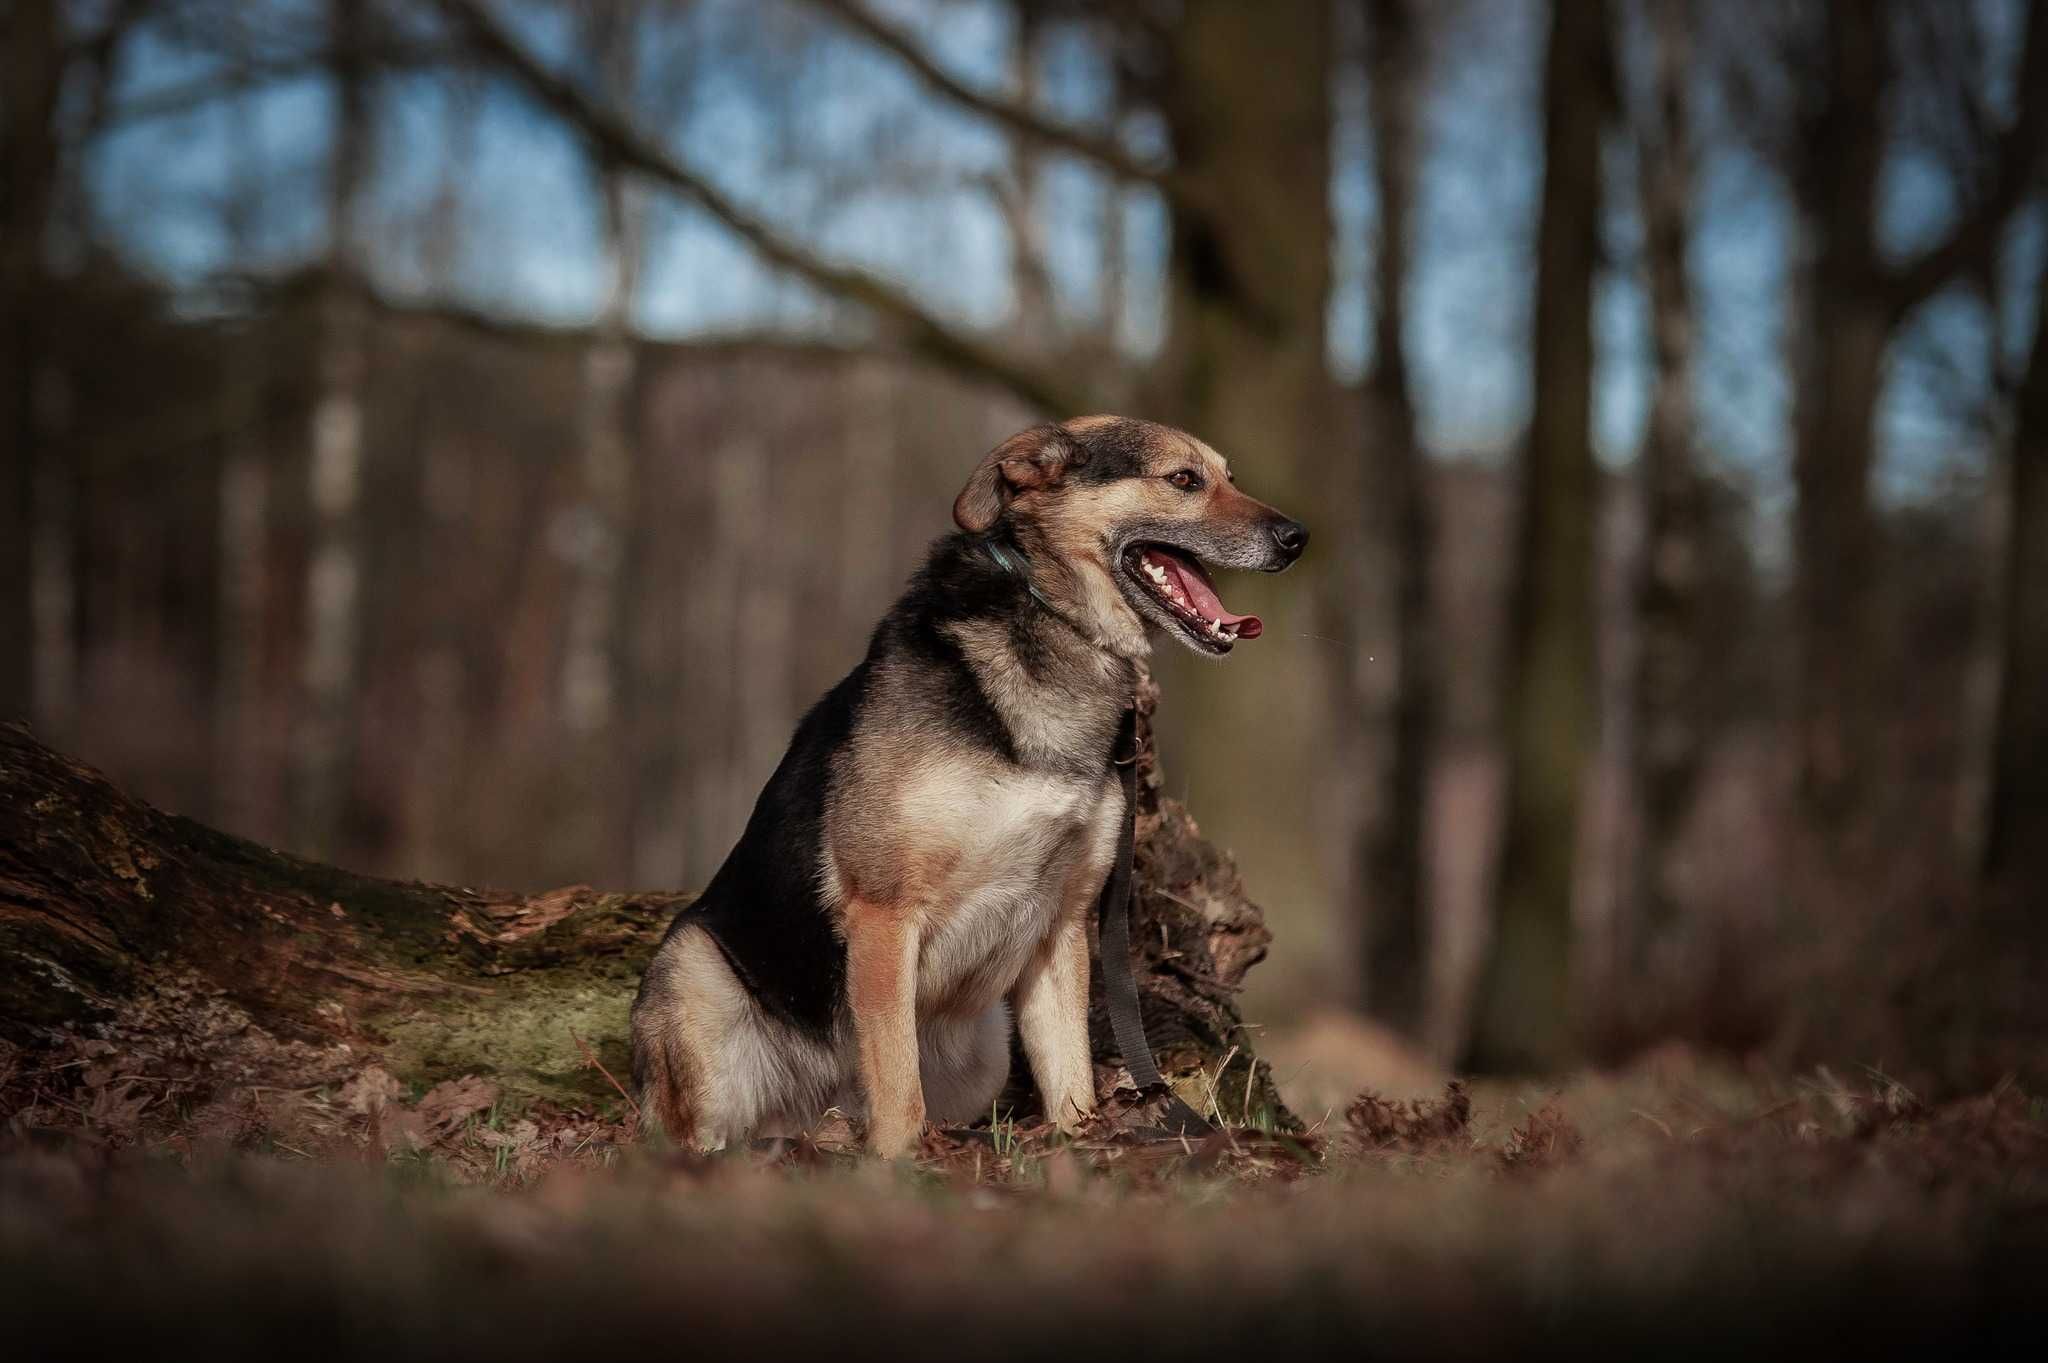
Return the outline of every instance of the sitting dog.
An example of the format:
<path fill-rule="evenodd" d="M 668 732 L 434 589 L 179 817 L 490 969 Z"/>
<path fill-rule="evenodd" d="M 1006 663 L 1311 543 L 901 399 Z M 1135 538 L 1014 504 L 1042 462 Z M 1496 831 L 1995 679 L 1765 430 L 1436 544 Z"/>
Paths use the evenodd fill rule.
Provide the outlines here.
<path fill-rule="evenodd" d="M 1012 1016 L 1047 1114 L 1070 1132 L 1095 1105 L 1088 1027 L 1088 915 L 1110 869 L 1127 811 L 1111 751 L 1153 628 L 1210 657 L 1262 632 L 1260 620 L 1225 609 L 1201 564 L 1280 572 L 1300 557 L 1306 528 L 1237 489 L 1224 459 L 1197 438 L 1151 422 L 1100 415 L 1023 431 L 984 456 L 953 505 L 959 532 L 942 538 L 873 636 L 865 659 L 803 718 L 733 851 L 698 899 L 678 915 L 646 972 L 632 1014 L 633 1073 L 644 1123 L 697 1150 L 803 1129 L 833 1105 L 865 1120 L 868 1149 L 888 1157 L 907 1151 L 927 1118 L 953 1124 L 988 1114 L 1008 1075 Z"/>

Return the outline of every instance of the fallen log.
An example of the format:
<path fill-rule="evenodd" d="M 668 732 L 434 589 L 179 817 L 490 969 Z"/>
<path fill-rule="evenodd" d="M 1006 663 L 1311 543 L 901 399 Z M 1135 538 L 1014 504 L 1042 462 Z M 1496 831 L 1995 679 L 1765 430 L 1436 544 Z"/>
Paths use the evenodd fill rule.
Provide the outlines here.
<path fill-rule="evenodd" d="M 508 1099 L 619 1114 L 629 1106 L 611 1078 L 627 1073 L 626 1014 L 644 963 L 687 894 L 562 887 L 535 894 L 371 878 L 251 843 L 131 798 L 94 770 L 41 744 L 22 725 L 0 725 L 0 1121 L 36 1106 L 35 1125 L 93 1124 L 94 1103 L 66 1099 L 67 1085 L 89 1075 L 166 1086 L 178 1099 L 146 1105 L 162 1126 L 254 1091 L 337 1092 L 375 1069 L 415 1096 L 444 1081 L 480 1075 Z M 1204 839 L 1184 808 L 1163 796 L 1148 740 L 1141 761 L 1134 932 L 1144 1013 L 1162 1068 L 1191 1103 L 1234 1124 L 1293 1125 L 1242 1026 L 1236 995 L 1270 938 L 1229 857 Z M 1105 1088 L 1119 1065 L 1097 982 L 1090 1029 Z M 1141 693 L 1141 739 L 1147 739 L 1156 690 L 1148 680 Z M 128 1130 L 148 1127 L 125 1109 Z"/>

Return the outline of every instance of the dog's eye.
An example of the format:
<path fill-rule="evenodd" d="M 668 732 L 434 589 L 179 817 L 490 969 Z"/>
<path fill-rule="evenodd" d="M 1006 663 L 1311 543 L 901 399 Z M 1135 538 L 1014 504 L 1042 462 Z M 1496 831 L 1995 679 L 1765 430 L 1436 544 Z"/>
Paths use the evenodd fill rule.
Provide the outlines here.
<path fill-rule="evenodd" d="M 1193 471 L 1184 469 L 1168 475 L 1166 479 L 1172 486 L 1185 491 L 1199 491 L 1204 485 L 1200 476 Z"/>

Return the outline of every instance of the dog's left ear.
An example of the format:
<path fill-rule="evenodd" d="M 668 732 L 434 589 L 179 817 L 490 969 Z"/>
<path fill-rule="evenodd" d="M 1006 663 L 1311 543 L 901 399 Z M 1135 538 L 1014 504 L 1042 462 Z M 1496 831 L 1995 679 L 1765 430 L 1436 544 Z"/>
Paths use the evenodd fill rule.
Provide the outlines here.
<path fill-rule="evenodd" d="M 1083 451 L 1060 426 L 1044 423 L 1013 435 L 983 457 L 954 503 L 953 514 L 958 527 L 971 533 L 984 533 L 994 525 L 1010 501 L 1022 491 L 1055 485 L 1086 457 Z"/>

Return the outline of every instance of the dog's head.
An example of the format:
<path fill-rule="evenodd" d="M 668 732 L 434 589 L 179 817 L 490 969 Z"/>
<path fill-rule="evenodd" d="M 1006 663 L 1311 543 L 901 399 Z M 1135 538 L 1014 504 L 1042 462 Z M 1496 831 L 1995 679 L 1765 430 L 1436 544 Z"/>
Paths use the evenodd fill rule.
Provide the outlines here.
<path fill-rule="evenodd" d="M 1092 617 L 1106 638 L 1142 638 L 1144 623 L 1155 625 L 1206 657 L 1227 654 L 1237 639 L 1257 637 L 1263 627 L 1257 616 L 1233 614 L 1224 607 L 1203 565 L 1280 572 L 1299 558 L 1309 538 L 1305 526 L 1238 490 L 1226 462 L 1214 449 L 1188 434 L 1156 423 L 1113 416 L 1094 416 L 1031 428 L 1005 441 L 983 458 L 954 504 L 954 518 L 963 530 L 983 534 L 1006 522 L 1035 550 L 1048 553 L 1067 574 L 1068 605 Z"/>

